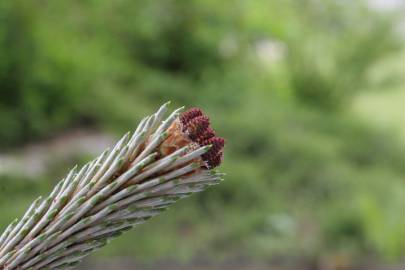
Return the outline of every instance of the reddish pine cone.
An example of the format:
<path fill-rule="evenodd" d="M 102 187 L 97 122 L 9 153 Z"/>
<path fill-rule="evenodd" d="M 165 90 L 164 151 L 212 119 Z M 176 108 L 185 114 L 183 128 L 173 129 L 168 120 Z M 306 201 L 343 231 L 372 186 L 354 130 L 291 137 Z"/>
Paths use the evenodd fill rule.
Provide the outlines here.
<path fill-rule="evenodd" d="M 193 119 L 199 116 L 202 116 L 203 114 L 202 110 L 198 108 L 190 108 L 190 109 L 180 115 L 180 119 L 181 123 L 185 126 Z"/>
<path fill-rule="evenodd" d="M 212 147 L 209 151 L 201 156 L 206 165 L 210 169 L 215 168 L 221 164 L 223 156 L 223 150 L 225 143 L 224 139 L 215 135 L 215 131 L 210 127 L 210 122 L 208 116 L 204 114 L 202 110 L 198 108 L 192 108 L 181 114 L 179 118 L 182 126 L 182 131 L 187 135 L 189 139 L 201 146 L 207 145 L 211 145 Z"/>
<path fill-rule="evenodd" d="M 208 127 L 203 134 L 200 135 L 202 136 L 197 137 L 196 141 L 201 145 L 204 145 L 204 142 L 209 139 L 215 137 L 215 132 L 212 128 Z"/>
<path fill-rule="evenodd" d="M 198 138 L 203 137 L 205 133 L 210 124 L 209 119 L 208 117 L 204 116 L 199 116 L 195 118 L 190 120 L 187 124 L 183 126 L 183 131 L 187 131 L 188 134 L 193 141 L 198 141 Z"/>

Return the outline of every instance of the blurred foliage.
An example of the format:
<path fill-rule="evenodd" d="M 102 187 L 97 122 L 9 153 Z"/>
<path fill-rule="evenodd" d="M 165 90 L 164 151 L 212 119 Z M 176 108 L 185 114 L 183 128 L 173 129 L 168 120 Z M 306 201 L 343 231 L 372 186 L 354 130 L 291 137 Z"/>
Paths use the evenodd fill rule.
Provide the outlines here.
<path fill-rule="evenodd" d="M 170 213 L 138 229 L 105 250 L 103 254 L 136 254 L 140 258 L 154 258 L 158 256 L 188 258 L 202 252 L 213 255 L 242 254 L 267 257 L 281 255 L 321 256 L 328 252 L 351 251 L 353 256 L 377 254 L 384 258 L 404 257 L 405 236 L 405 219 L 398 214 L 405 205 L 402 178 L 405 172 L 405 152 L 399 141 L 390 134 L 374 130 L 347 110 L 355 94 L 373 87 L 373 81 L 368 75 L 371 67 L 402 46 L 393 31 L 394 20 L 369 8 L 362 1 L 318 0 L 261 0 L 251 1 L 175 0 L 145 1 L 137 0 L 35 1 L 2 0 L 0 7 L 0 148 L 9 149 L 78 126 L 97 127 L 120 133 L 131 127 L 146 113 L 168 99 L 176 103 L 203 107 L 212 117 L 213 125 L 228 142 L 224 170 L 228 175 L 225 183 L 192 199 L 182 202 Z M 0 215 L 2 224 L 8 222 L 37 191 L 33 182 L 10 181 L 5 178 L 0 199 L 19 193 L 24 200 Z M 46 191 L 51 181 L 44 181 Z"/>

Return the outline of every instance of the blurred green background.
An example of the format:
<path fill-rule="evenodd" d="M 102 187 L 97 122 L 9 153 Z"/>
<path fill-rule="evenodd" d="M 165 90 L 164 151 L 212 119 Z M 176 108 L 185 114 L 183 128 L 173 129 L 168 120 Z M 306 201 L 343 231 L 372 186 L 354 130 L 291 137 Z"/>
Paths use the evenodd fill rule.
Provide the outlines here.
<path fill-rule="evenodd" d="M 125 132 L 136 127 L 138 121 L 168 99 L 176 106 L 200 106 L 211 116 L 213 127 L 228 141 L 222 171 L 227 173 L 226 182 L 203 193 L 183 201 L 170 210 L 114 242 L 84 263 L 80 269 L 284 269 L 308 269 L 331 270 L 356 269 L 403 269 L 405 254 L 405 146 L 405 3 L 400 0 L 351 1 L 347 0 L 163 0 L 153 1 L 131 0 L 65 0 L 61 1 L 33 0 L 1 0 L 0 5 L 0 227 L 4 228 L 15 217 L 21 215 L 32 199 L 47 192 L 75 163 L 83 164 Z"/>

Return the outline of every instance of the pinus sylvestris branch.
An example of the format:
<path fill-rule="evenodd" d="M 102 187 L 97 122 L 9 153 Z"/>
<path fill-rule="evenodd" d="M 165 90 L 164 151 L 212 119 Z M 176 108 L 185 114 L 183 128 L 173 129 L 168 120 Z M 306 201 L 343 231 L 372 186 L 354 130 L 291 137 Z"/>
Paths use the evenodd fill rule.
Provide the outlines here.
<path fill-rule="evenodd" d="M 223 154 L 224 140 L 216 135 L 210 127 L 209 118 L 197 107 L 182 113 L 182 108 L 175 110 L 163 122 L 162 120 L 167 112 L 168 102 L 154 114 L 144 118 L 134 132 L 125 134 L 112 148 L 105 151 L 98 157 L 81 168 L 74 167 L 63 180 L 58 183 L 48 197 L 35 200 L 21 219 L 17 219 L 8 226 L 0 238 L 0 270 L 49 269 L 72 269 L 86 256 L 103 246 L 115 237 L 165 210 L 178 200 L 220 182 L 223 175 L 211 170 L 221 164 Z"/>

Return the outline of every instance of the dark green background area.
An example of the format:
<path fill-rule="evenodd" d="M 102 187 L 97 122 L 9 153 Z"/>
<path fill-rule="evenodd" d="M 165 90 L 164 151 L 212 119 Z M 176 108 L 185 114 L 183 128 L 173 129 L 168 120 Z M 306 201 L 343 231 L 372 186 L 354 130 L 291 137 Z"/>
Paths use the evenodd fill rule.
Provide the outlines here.
<path fill-rule="evenodd" d="M 405 255 L 405 219 L 401 213 L 405 207 L 405 153 L 403 141 L 393 130 L 378 127 L 355 109 L 359 97 L 403 85 L 402 73 L 392 71 L 392 62 L 399 61 L 404 44 L 397 28 L 399 12 L 379 12 L 363 1 L 317 0 L 256 0 L 252 1 L 176 0 L 143 1 L 139 0 L 26 1 L 1 0 L 0 7 L 0 153 L 6 155 L 26 146 L 49 140 L 73 129 L 87 129 L 116 136 L 136 127 L 137 121 L 170 99 L 173 106 L 200 106 L 211 117 L 212 125 L 227 141 L 224 163 L 220 170 L 227 174 L 225 183 L 181 202 L 172 209 L 109 245 L 94 258 L 131 257 L 140 262 L 153 262 L 167 259 L 183 262 L 201 257 L 220 260 L 243 257 L 253 261 L 292 260 L 314 261 L 331 260 L 347 260 L 349 264 L 371 258 L 383 262 L 400 261 Z M 0 228 L 22 213 L 32 199 L 49 191 L 59 177 L 77 162 L 81 164 L 91 156 L 79 156 L 73 160 L 56 163 L 41 177 L 25 177 L 8 174 L 0 177 Z M 377 114 L 387 108 L 375 107 L 369 109 Z"/>

